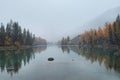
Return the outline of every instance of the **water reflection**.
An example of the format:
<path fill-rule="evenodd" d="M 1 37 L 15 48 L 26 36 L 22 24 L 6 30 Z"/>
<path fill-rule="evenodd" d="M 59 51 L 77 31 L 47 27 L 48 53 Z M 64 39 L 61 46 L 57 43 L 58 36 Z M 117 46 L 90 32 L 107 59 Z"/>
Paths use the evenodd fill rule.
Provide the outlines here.
<path fill-rule="evenodd" d="M 20 69 L 22 66 L 23 64 L 24 66 L 28 63 L 29 65 L 30 60 L 34 59 L 35 57 L 35 53 L 40 53 L 46 49 L 46 46 L 41 46 L 43 47 L 37 47 L 26 49 L 18 50 L 10 51 L 8 50 L 0 51 L 0 68 L 1 72 L 7 71 L 8 74 L 11 74 L 11 77 L 14 73 L 18 73 Z"/>
<path fill-rule="evenodd" d="M 64 52 L 70 53 L 70 50 L 68 46 L 61 46 L 61 48 L 64 54 Z"/>
<path fill-rule="evenodd" d="M 98 62 L 100 66 L 102 64 L 102 62 L 105 66 L 107 70 L 109 70 L 114 69 L 115 71 L 120 73 L 120 51 L 116 49 L 111 49 L 97 48 L 81 48 L 78 46 L 61 46 L 62 51 L 65 52 L 65 51 L 69 53 L 70 51 L 71 50 L 78 54 L 79 55 L 80 55 L 86 58 L 86 60 L 88 60 L 92 62 L 90 63 Z"/>

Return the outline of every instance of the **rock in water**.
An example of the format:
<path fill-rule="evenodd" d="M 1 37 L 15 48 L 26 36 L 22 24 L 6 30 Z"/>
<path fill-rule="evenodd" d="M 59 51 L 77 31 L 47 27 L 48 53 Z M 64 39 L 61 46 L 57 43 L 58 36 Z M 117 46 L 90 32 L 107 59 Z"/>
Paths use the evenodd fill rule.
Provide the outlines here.
<path fill-rule="evenodd" d="M 48 61 L 53 61 L 55 59 L 51 57 L 52 58 L 48 58 Z"/>

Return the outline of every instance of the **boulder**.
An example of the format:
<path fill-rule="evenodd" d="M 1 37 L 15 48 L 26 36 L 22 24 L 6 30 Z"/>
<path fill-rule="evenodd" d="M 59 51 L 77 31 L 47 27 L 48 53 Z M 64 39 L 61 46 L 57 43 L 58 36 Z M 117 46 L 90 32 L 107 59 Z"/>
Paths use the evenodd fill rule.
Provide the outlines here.
<path fill-rule="evenodd" d="M 55 59 L 51 57 L 47 59 L 49 60 L 47 61 L 53 61 Z"/>

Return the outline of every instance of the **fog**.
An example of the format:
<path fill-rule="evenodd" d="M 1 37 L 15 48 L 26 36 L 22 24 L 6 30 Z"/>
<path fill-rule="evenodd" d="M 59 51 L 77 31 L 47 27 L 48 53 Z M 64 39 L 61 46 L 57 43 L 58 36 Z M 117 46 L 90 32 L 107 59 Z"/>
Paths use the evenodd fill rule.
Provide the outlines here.
<path fill-rule="evenodd" d="M 37 36 L 39 36 L 48 40 L 49 41 L 54 42 L 59 40 L 63 37 L 65 37 L 69 34 L 72 38 L 73 37 L 79 34 L 87 29 L 87 27 L 84 27 L 80 26 L 83 25 L 101 14 L 106 11 L 113 8 L 120 6 L 120 0 L 0 0 L 0 22 L 2 22 L 5 24 L 11 20 L 11 19 L 14 21 L 18 21 L 21 26 L 27 28 Z"/>

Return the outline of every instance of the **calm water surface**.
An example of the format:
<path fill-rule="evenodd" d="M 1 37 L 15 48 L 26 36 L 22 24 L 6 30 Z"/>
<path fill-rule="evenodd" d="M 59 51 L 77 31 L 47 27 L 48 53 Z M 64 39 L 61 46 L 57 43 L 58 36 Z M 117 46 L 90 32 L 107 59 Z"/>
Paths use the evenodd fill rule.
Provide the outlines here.
<path fill-rule="evenodd" d="M 57 46 L 51 46 L 45 47 L 47 46 L 43 46 L 35 48 L 23 50 L 9 51 L 0 51 L 0 80 L 120 80 L 120 56 L 118 51 L 114 50 L 108 50 L 101 48 L 96 48 L 92 49 L 86 48 L 80 48 L 77 46 L 61 46 L 63 47 Z M 50 57 L 53 57 L 55 60 L 52 62 L 48 61 L 49 56 Z"/>

